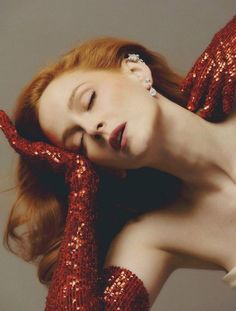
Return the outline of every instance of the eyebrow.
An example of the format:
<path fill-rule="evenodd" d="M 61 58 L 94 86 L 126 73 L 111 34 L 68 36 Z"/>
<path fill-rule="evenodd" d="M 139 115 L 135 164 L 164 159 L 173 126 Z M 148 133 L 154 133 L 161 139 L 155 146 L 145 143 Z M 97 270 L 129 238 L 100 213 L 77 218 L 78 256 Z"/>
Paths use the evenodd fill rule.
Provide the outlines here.
<path fill-rule="evenodd" d="M 73 89 L 69 98 L 68 103 L 67 105 L 69 109 L 72 109 L 72 107 L 76 93 L 79 87 L 85 84 L 87 82 L 82 82 L 84 83 L 81 83 L 78 85 Z"/>
<path fill-rule="evenodd" d="M 62 136 L 62 142 L 64 146 L 65 144 L 65 142 L 69 136 L 76 132 L 79 129 L 81 129 L 81 127 L 77 125 L 71 127 L 66 129 Z M 71 110 L 73 105 L 74 99 L 77 91 L 79 87 L 86 83 L 87 82 L 83 82 L 76 86 L 72 91 L 67 104 L 68 108 Z"/>

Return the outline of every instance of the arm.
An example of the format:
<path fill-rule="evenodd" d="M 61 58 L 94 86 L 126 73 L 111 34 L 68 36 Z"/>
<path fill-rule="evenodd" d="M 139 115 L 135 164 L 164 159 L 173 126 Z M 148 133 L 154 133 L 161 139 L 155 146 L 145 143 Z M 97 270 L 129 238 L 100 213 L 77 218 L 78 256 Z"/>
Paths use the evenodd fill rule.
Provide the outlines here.
<path fill-rule="evenodd" d="M 90 163 L 82 156 L 67 152 L 61 149 L 42 142 L 31 142 L 19 136 L 14 126 L 4 111 L 0 111 L 0 126 L 9 141 L 10 144 L 18 153 L 32 161 L 37 165 L 37 161 L 45 161 L 50 165 L 53 170 L 61 170 L 65 172 L 65 180 L 68 184 L 70 189 L 68 207 L 68 211 L 64 233 L 64 237 L 59 251 L 57 263 L 54 271 L 46 300 L 46 311 L 79 310 L 87 311 L 112 310 L 121 308 L 122 311 L 145 311 L 149 309 L 148 293 L 141 280 L 133 273 L 127 269 L 119 267 L 108 268 L 103 271 L 98 271 L 97 245 L 96 242 L 94 220 L 95 222 L 94 198 L 98 185 L 98 177 L 95 173 Z M 117 286 L 119 286 L 121 294 L 115 299 L 111 299 L 117 296 Z M 109 289 L 103 291 L 101 284 L 105 285 Z M 117 278 L 124 282 L 115 284 Z"/>
<path fill-rule="evenodd" d="M 132 272 L 126 268 L 118 266 L 109 267 L 103 271 L 98 271 L 98 256 L 95 232 L 95 227 L 96 213 L 93 199 L 97 189 L 97 180 L 96 175 L 88 163 L 77 154 L 74 160 L 75 167 L 70 167 L 66 169 L 66 181 L 69 185 L 70 191 L 68 204 L 69 204 L 63 240 L 59 252 L 57 265 L 54 272 L 46 301 L 46 306 L 45 311 L 80 310 L 89 311 L 110 310 L 135 311 L 145 311 L 149 310 L 149 302 L 148 293 L 142 281 Z"/>
<path fill-rule="evenodd" d="M 91 311 L 103 310 L 142 311 L 150 310 L 149 291 L 150 291 L 154 299 L 161 283 L 164 282 L 164 277 L 167 267 L 167 257 L 163 256 L 158 257 L 155 250 L 143 246 L 143 232 L 127 227 L 114 239 L 110 247 L 103 270 L 99 275 L 96 271 L 97 252 L 94 242 L 94 230 L 88 227 L 88 222 L 81 222 L 81 208 L 80 213 L 68 211 L 64 238 L 59 253 L 58 262 L 49 291 L 47 298 L 45 311 L 66 310 L 75 310 L 80 307 L 78 310 Z M 159 274 L 155 273 L 158 268 Z M 144 279 L 145 283 L 141 280 Z"/>
<path fill-rule="evenodd" d="M 89 257 L 84 254 L 78 252 L 77 257 L 71 258 L 74 251 L 79 243 L 81 233 L 74 224 L 80 222 L 74 213 L 70 213 L 67 222 L 67 227 L 64 231 L 70 231 L 71 241 L 65 235 L 61 249 L 63 249 L 60 259 L 64 257 L 64 261 L 67 262 L 71 272 L 66 272 L 66 267 L 62 267 L 61 272 L 54 272 L 57 277 L 55 280 L 54 290 L 47 298 L 47 304 L 46 311 L 57 310 L 65 310 L 66 306 L 71 310 L 73 310 L 72 306 L 82 307 L 82 310 L 101 310 L 144 311 L 149 310 L 160 292 L 163 285 L 175 267 L 175 258 L 169 253 L 156 248 L 152 245 L 148 245 L 148 232 L 147 223 L 143 225 L 129 224 L 124 226 L 120 233 L 113 240 L 109 248 L 100 277 L 101 287 L 94 292 L 86 293 L 86 289 L 88 278 L 84 279 L 84 284 L 82 284 L 80 275 L 82 270 L 85 275 L 90 270 L 85 268 L 94 263 L 90 260 L 97 258 L 93 256 Z M 95 288 L 98 277 L 95 274 L 91 280 Z M 88 239 L 84 247 L 88 248 Z M 67 273 L 67 278 L 64 277 Z"/>
<path fill-rule="evenodd" d="M 189 95 L 187 104 L 187 108 L 191 111 L 197 112 L 200 116 L 206 119 L 218 120 L 229 113 L 232 109 L 234 99 L 236 79 L 236 14 L 222 29 L 220 29 L 213 37 L 209 45 L 197 60 L 188 74 L 182 83 L 181 87 L 181 91 Z"/>
<path fill-rule="evenodd" d="M 158 248 L 150 242 L 150 224 L 147 222 L 143 222 L 139 224 L 126 224 L 119 234 L 115 237 L 110 246 L 105 260 L 104 267 L 106 269 L 112 266 L 125 267 L 134 273 L 144 285 L 148 293 L 150 307 L 152 306 L 166 281 L 176 267 L 177 263 L 176 258 L 170 253 Z M 107 302 L 108 311 L 111 306 L 109 305 L 111 297 L 109 293 L 105 292 L 105 299 Z M 126 310 L 144 310 L 137 307 L 137 309 L 132 308 Z"/>

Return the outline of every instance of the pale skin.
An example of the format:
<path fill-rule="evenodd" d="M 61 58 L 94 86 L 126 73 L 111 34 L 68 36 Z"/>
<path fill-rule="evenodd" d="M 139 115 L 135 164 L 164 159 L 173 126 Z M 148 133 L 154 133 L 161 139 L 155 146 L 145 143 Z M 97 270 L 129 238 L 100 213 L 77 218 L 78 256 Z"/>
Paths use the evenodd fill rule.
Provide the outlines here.
<path fill-rule="evenodd" d="M 119 71 L 114 72 L 104 71 L 89 71 L 77 69 L 66 73 L 51 82 L 42 95 L 39 102 L 39 121 L 47 137 L 56 145 L 75 150 L 80 147 L 80 140 L 83 133 L 88 158 L 96 164 L 123 170 L 147 167 L 164 171 L 183 179 L 183 189 L 178 200 L 162 210 L 156 210 L 144 214 L 140 219 L 129 222 L 115 238 L 109 250 L 104 266 L 115 265 L 126 267 L 138 275 L 145 285 L 149 293 L 151 306 L 167 278 L 177 268 L 189 268 L 212 269 L 230 271 L 236 264 L 236 236 L 235 232 L 236 222 L 236 144 L 235 140 L 236 124 L 236 111 L 231 112 L 230 116 L 221 123 L 211 123 L 171 101 L 159 93 L 153 98 L 149 93 L 150 86 L 144 79 L 148 78 L 152 81 L 152 75 L 148 67 L 143 63 L 128 62 L 124 60 Z M 108 138 L 112 130 L 123 122 L 127 122 L 128 145 L 125 151 L 114 151 L 108 143 Z M 63 145 L 61 138 L 66 129 L 72 125 L 81 126 Z M 77 90 L 72 110 L 68 110 L 67 103 L 74 88 L 79 84 L 86 82 Z M 93 91 L 97 93 L 90 110 L 86 111 Z"/>

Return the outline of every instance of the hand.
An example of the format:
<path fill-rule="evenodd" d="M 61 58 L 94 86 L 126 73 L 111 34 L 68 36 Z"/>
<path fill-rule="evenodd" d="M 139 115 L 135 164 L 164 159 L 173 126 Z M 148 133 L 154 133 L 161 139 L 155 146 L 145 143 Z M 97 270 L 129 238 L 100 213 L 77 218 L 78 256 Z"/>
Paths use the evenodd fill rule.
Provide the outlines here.
<path fill-rule="evenodd" d="M 187 109 L 191 111 L 196 111 L 202 118 L 209 119 L 215 116 L 217 112 L 221 114 L 227 114 L 231 111 L 234 99 L 236 76 L 236 14 L 231 21 L 226 24 L 227 25 L 215 34 L 210 44 L 197 60 L 181 85 L 181 91 L 190 95 L 187 105 Z"/>
<path fill-rule="evenodd" d="M 3 131 L 7 138 L 10 144 L 18 153 L 32 161 L 35 161 L 37 166 L 37 161 L 43 161 L 47 162 L 54 171 L 65 171 L 65 182 L 69 184 L 71 191 L 77 191 L 80 189 L 87 189 L 87 191 L 94 192 L 96 191 L 98 182 L 98 177 L 92 167 L 92 164 L 84 157 L 75 153 L 67 151 L 58 147 L 48 144 L 44 142 L 31 142 L 20 136 L 11 121 L 7 115 L 4 111 L 0 110 L 0 127 Z M 87 192 L 87 196 L 91 195 Z"/>

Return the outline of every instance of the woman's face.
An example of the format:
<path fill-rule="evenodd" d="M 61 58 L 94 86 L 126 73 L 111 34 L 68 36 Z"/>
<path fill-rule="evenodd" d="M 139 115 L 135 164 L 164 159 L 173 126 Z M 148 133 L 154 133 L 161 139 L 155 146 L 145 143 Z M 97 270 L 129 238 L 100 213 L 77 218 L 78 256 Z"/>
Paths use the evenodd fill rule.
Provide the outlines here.
<path fill-rule="evenodd" d="M 86 71 L 80 69 L 67 72 L 53 80 L 44 91 L 39 102 L 39 122 L 45 134 L 52 143 L 66 149 L 80 152 L 82 138 L 86 156 L 94 163 L 105 167 L 130 169 L 144 167 L 154 132 L 154 127 L 157 111 L 157 99 L 151 96 L 148 90 L 148 84 L 144 80 L 150 76 L 150 70 L 145 64 L 131 63 L 124 62 L 119 71 L 98 70 Z M 125 131 L 127 138 L 127 142 L 124 150 L 116 150 L 109 144 L 109 138 L 112 132 L 116 127 L 126 121 Z M 68 133 L 63 142 L 63 134 Z M 75 129 L 68 132 L 70 128 Z"/>

